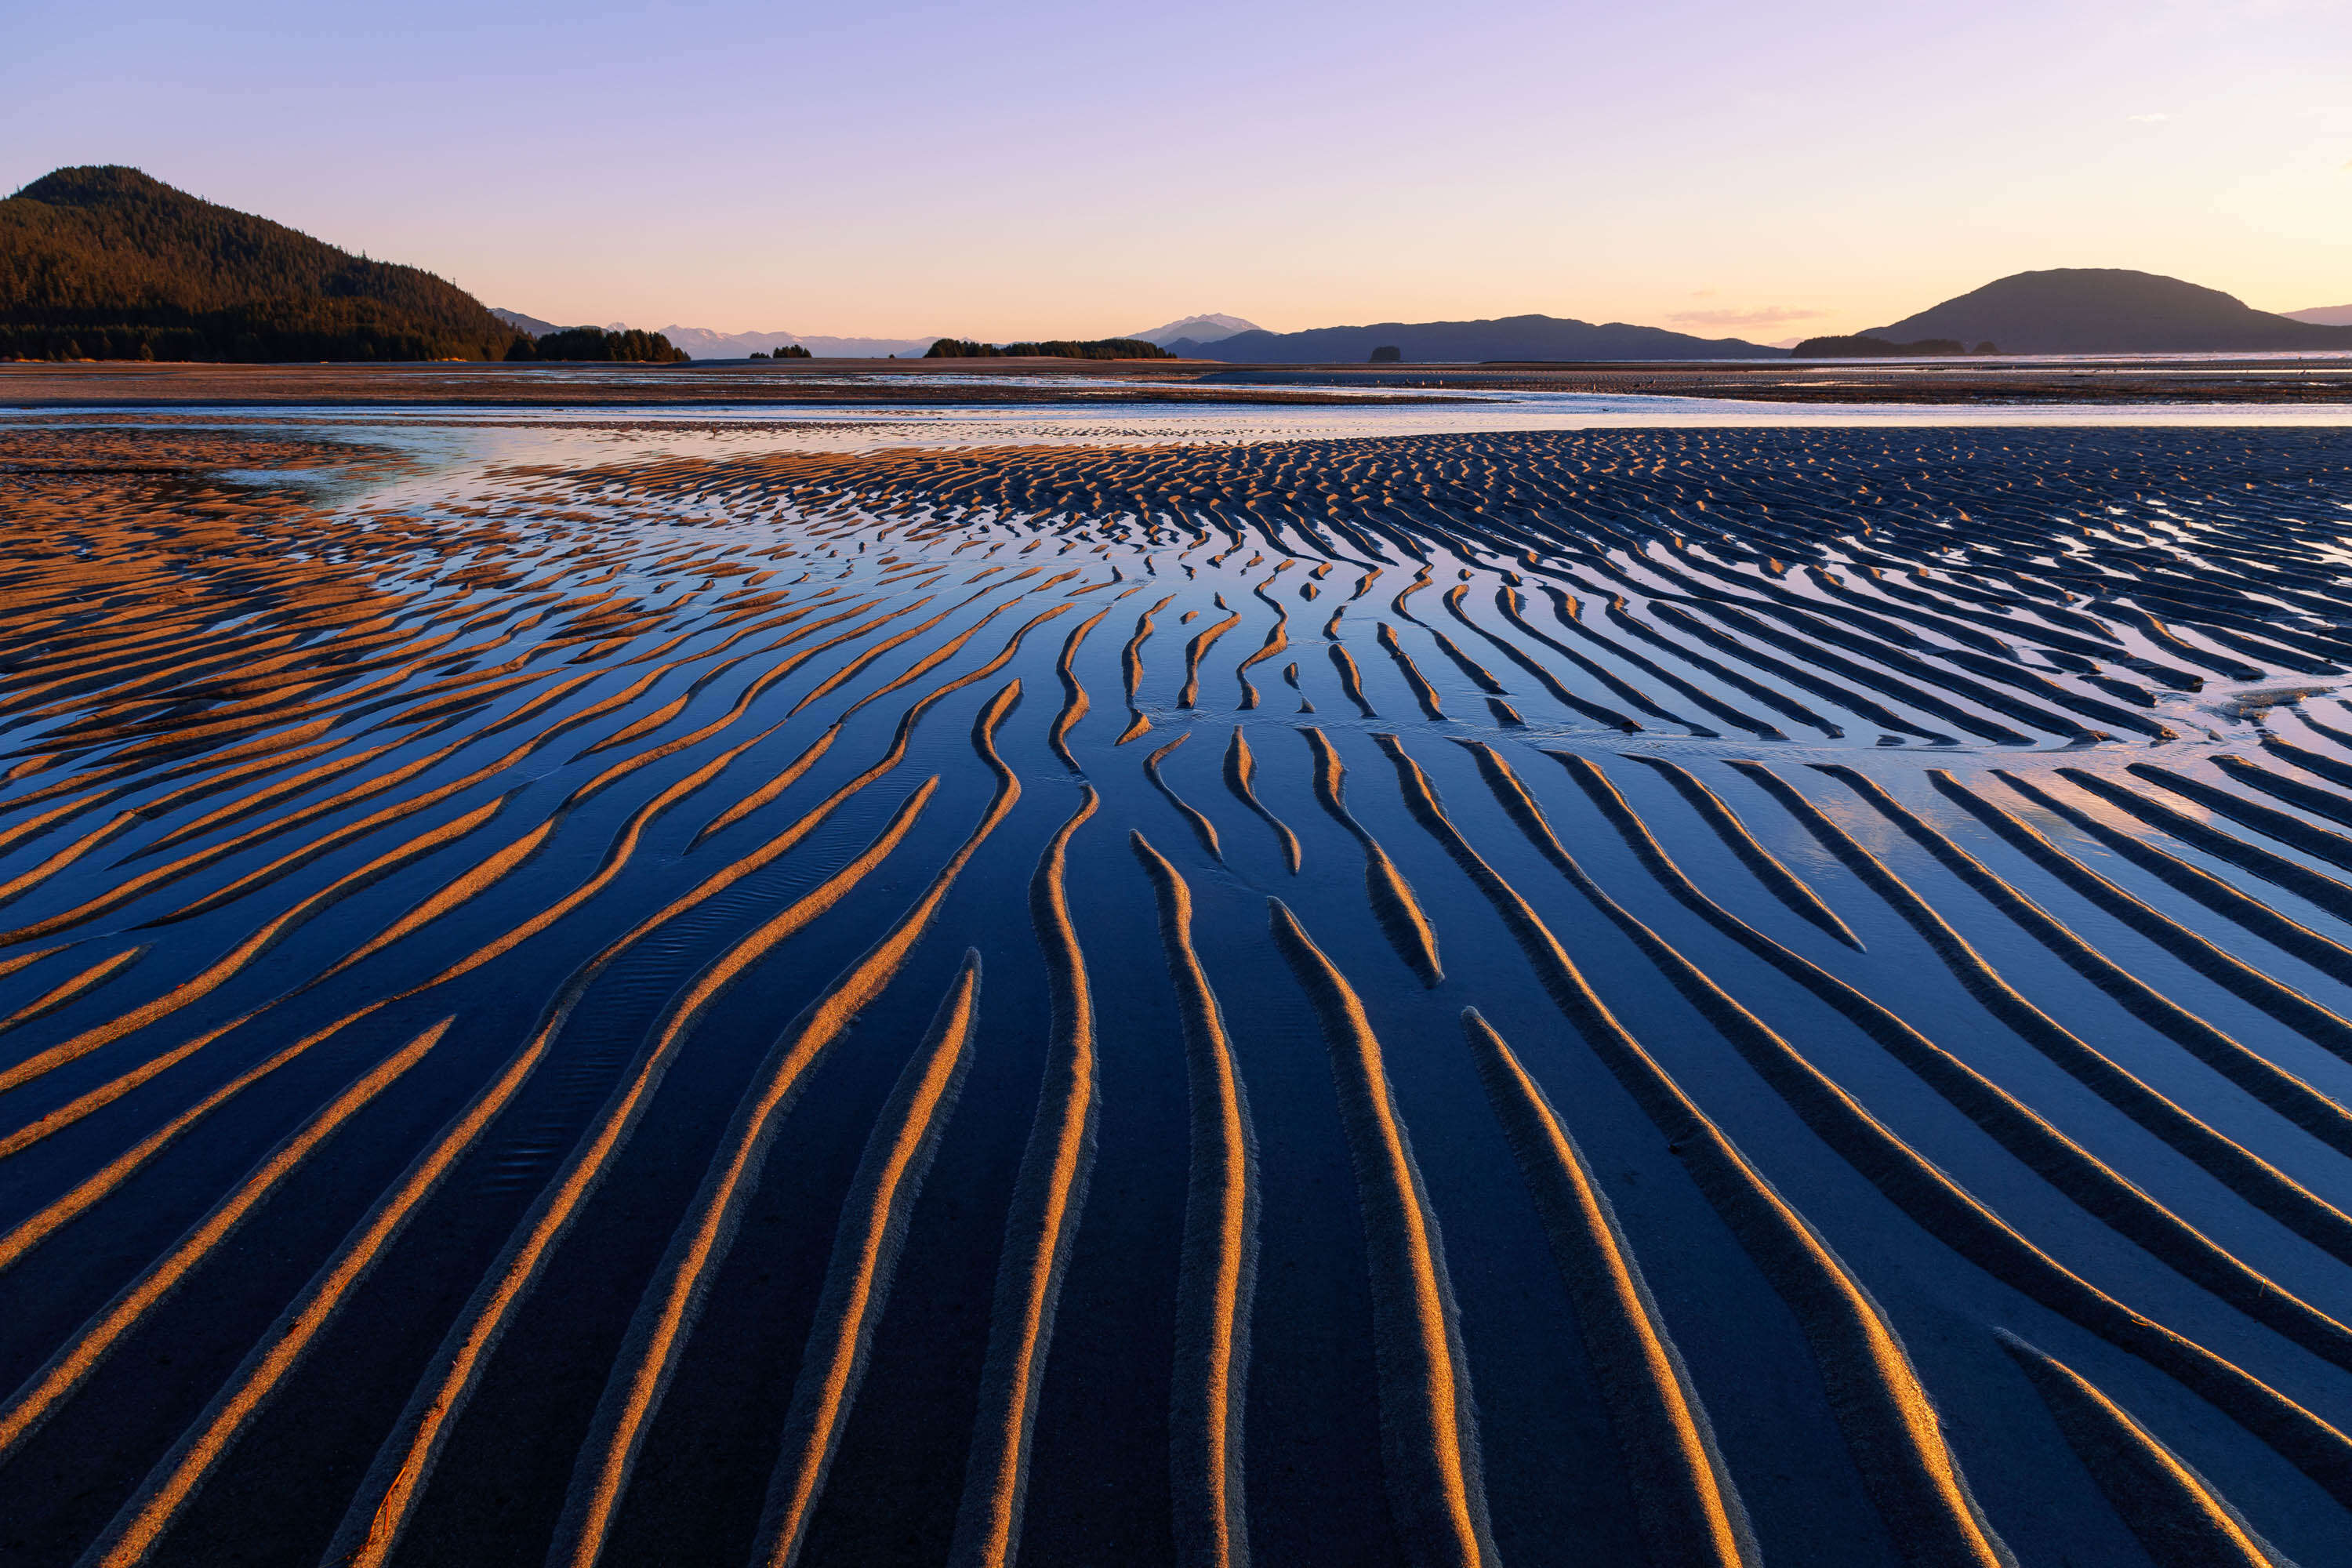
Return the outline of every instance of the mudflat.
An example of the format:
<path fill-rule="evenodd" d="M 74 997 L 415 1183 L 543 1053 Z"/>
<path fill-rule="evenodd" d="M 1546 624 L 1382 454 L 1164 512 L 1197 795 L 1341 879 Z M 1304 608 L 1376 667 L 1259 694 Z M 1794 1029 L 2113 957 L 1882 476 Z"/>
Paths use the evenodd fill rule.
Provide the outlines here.
<path fill-rule="evenodd" d="M 18 407 L 219 405 L 390 406 L 418 405 L 524 407 L 751 405 L 1059 405 L 1094 402 L 1308 405 L 1368 401 L 1367 394 L 1338 389 L 1193 384 L 1200 377 L 1224 366 L 1199 361 L 1099 361 L 1002 358 L 976 360 L 740 362 L 676 364 L 614 363 L 517 364 L 447 362 L 405 363 L 0 363 L 0 404 Z"/>
<path fill-rule="evenodd" d="M 1080 405 L 1098 403 L 1290 405 L 1456 401 L 1478 394 L 1597 395 L 1811 405 L 1979 406 L 2073 405 L 2326 405 L 2352 401 L 2352 357 L 2310 354 L 1881 360 L 1386 365 L 1231 365 L 1211 361 L 1090 361 L 1034 358 L 530 364 L 443 363 L 281 364 L 0 362 L 0 405 L 25 407 L 218 405 L 604 407 L 632 405 Z"/>
<path fill-rule="evenodd" d="M 1233 440 L 855 441 L 638 417 L 399 424 L 332 413 L 352 385 L 457 405 L 494 385 L 789 387 L 792 372 L 66 366 L 0 372 L 12 399 L 268 403 L 267 416 L 53 416 L 0 434 L 0 1552 L 12 1563 L 1798 1563 L 2352 1562 L 2352 434 L 2328 427 L 1626 428 Z M 1125 369 L 1044 394 L 1136 397 Z"/>

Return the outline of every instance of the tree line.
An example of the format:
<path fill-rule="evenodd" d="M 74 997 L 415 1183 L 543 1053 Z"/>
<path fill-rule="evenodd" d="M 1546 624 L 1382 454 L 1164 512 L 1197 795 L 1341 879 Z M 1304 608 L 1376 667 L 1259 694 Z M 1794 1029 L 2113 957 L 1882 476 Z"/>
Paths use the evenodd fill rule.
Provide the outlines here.
<path fill-rule="evenodd" d="M 529 361 L 685 363 L 692 356 L 672 345 L 664 334 L 633 329 L 613 331 L 590 326 L 565 329 L 533 338 L 519 332 L 504 358 L 509 361 Z"/>
<path fill-rule="evenodd" d="M 934 342 L 923 358 L 1055 357 L 1093 360 L 1155 359 L 1174 357 L 1166 350 L 1148 342 L 1130 339 L 1020 342 L 999 345 L 944 338 Z"/>
<path fill-rule="evenodd" d="M 1999 354 L 2000 351 L 1991 342 L 1980 342 L 1971 350 L 1959 340 L 1934 338 L 1901 343 L 1866 334 L 1808 338 L 1790 350 L 1793 357 L 1838 357 L 1846 358 L 1901 356 L 1915 357 Z"/>

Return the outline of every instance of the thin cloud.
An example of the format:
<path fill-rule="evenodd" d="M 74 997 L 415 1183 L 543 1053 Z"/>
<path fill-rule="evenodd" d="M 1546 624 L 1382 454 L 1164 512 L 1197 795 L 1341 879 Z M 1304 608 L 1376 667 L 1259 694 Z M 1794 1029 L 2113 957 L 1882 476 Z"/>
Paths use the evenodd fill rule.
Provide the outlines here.
<path fill-rule="evenodd" d="M 1706 310 L 1673 313 L 1669 319 L 1678 323 L 1719 327 L 1750 327 L 1769 326 L 1814 319 L 1826 313 L 1821 310 L 1791 309 L 1776 306 L 1751 310 Z"/>
<path fill-rule="evenodd" d="M 2169 113 L 2155 112 L 2126 116 L 2127 122 L 2150 124 L 2169 122 L 2173 118 Z"/>

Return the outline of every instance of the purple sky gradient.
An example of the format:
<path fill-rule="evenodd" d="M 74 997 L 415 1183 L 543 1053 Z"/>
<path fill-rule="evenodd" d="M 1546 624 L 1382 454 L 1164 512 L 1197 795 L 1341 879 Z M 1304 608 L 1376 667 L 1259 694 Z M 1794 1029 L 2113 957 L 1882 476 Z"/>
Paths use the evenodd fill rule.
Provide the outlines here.
<path fill-rule="evenodd" d="M 2274 310 L 2352 302 L 2352 6 L 2338 0 L 1895 0 L 1465 3 L 866 4 L 553 5 L 436 0 L 366 7 L 217 0 L 204 5 L 16 0 L 0 32 L 0 189 L 70 163 L 120 163 L 358 250 L 433 268 L 491 302 L 550 319 L 841 334 L 1106 335 L 1200 311 L 1233 311 L 1276 329 L 1539 312 L 1766 340 L 1881 324 L 2009 272 L 2051 266 L 2125 266 L 2189 278 Z"/>

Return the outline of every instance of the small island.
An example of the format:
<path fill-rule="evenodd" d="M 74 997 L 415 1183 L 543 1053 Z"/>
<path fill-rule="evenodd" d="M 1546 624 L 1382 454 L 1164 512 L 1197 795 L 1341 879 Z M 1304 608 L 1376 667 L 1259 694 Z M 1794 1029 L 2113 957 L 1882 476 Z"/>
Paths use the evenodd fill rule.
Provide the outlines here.
<path fill-rule="evenodd" d="M 1908 342 L 1895 342 L 1872 334 L 1815 337 L 1798 343 L 1791 352 L 1794 357 L 1854 358 L 1954 356 L 1970 353 L 1990 354 L 2000 353 L 1990 342 L 1979 343 L 1973 352 L 1957 339 L 1932 338 Z"/>
<path fill-rule="evenodd" d="M 561 330 L 532 339 L 526 334 L 519 335 L 505 357 L 509 361 L 688 363 L 692 356 L 673 345 L 664 334 L 635 330 L 609 331 L 591 325 Z"/>
<path fill-rule="evenodd" d="M 1132 339 L 1019 342 L 999 345 L 944 338 L 934 342 L 923 357 L 929 358 L 1053 357 L 1094 360 L 1165 359 L 1177 357 L 1152 342 Z"/>

